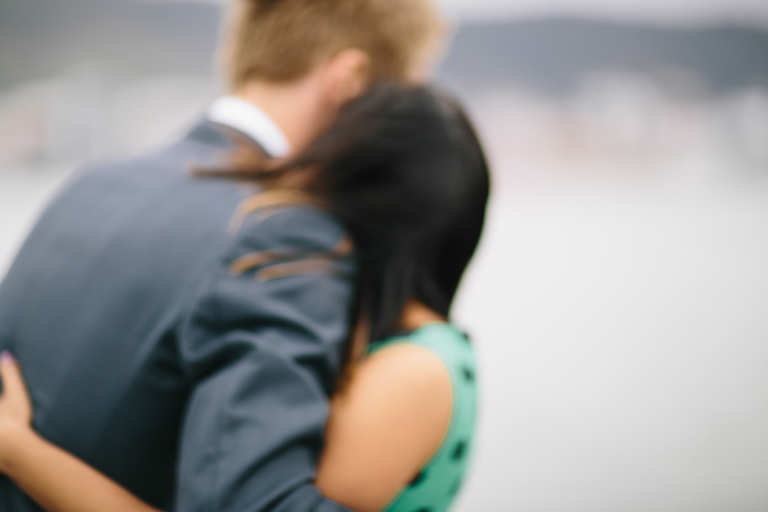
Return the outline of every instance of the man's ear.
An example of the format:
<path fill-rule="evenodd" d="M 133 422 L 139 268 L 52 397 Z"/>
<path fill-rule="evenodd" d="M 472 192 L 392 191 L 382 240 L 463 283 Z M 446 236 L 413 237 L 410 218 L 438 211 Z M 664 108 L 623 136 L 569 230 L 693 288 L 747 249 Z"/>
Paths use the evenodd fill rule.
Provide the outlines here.
<path fill-rule="evenodd" d="M 328 62 L 325 75 L 324 91 L 326 98 L 335 108 L 339 108 L 365 91 L 369 85 L 371 64 L 369 55 L 364 51 L 353 48 L 343 50 L 337 54 Z"/>

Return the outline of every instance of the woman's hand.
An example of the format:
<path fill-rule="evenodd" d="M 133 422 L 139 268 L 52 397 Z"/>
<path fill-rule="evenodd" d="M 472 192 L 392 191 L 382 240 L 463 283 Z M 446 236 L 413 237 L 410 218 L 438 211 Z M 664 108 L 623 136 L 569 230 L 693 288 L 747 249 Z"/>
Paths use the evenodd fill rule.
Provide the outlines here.
<path fill-rule="evenodd" d="M 30 398 L 18 364 L 10 352 L 5 351 L 0 354 L 0 377 L 2 381 L 2 394 L 0 394 L 0 428 L 10 425 L 17 427 L 31 428 L 33 413 Z"/>
<path fill-rule="evenodd" d="M 0 377 L 2 381 L 2 394 L 0 394 L 0 472 L 5 473 L 6 466 L 10 459 L 12 451 L 19 439 L 19 435 L 31 431 L 31 424 L 33 416 L 31 401 L 17 361 L 7 350 L 0 354 Z"/>

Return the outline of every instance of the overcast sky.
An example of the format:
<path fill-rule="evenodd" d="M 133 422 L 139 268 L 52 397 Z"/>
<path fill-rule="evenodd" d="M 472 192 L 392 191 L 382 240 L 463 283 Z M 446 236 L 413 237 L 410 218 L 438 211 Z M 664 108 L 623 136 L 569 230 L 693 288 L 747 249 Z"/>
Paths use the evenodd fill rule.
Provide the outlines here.
<path fill-rule="evenodd" d="M 768 0 L 435 0 L 451 18 L 462 20 L 513 18 L 549 15 L 565 15 L 586 16 L 619 20 L 655 22 L 669 24 L 703 24 L 727 21 L 768 26 Z M 144 0 L 148 1 L 196 1 L 222 3 L 229 0 Z"/>
<path fill-rule="evenodd" d="M 435 0 L 452 16 L 465 19 L 472 18 L 524 17 L 540 15 L 583 15 L 625 20 L 639 20 L 669 23 L 706 23 L 726 20 L 768 25 L 768 0 L 565 0 Z"/>

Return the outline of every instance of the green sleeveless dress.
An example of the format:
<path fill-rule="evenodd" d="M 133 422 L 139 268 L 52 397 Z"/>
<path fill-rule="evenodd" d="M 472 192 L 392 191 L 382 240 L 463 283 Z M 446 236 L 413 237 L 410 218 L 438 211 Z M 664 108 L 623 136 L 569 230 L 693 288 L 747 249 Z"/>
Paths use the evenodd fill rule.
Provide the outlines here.
<path fill-rule="evenodd" d="M 474 351 L 466 335 L 449 323 L 431 323 L 405 335 L 370 344 L 369 355 L 394 344 L 406 343 L 422 347 L 434 353 L 443 361 L 450 375 L 452 386 L 452 414 L 447 432 L 437 452 L 407 487 L 403 489 L 384 510 L 388 512 L 446 512 L 460 487 L 467 468 L 475 421 L 477 396 L 475 379 L 476 371 Z"/>

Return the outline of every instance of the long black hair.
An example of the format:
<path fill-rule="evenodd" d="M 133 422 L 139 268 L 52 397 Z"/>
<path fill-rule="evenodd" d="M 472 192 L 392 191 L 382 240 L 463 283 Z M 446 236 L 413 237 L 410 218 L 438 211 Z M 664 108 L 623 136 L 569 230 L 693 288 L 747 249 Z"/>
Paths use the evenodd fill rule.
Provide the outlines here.
<path fill-rule="evenodd" d="M 472 125 L 458 102 L 447 94 L 425 87 L 409 87 L 389 83 L 378 85 L 343 108 L 332 127 L 290 162 L 269 166 L 261 159 L 240 159 L 228 176 L 254 179 L 267 187 L 287 182 L 321 200 L 328 210 L 345 225 L 353 239 L 360 266 L 356 296 L 354 321 L 364 314 L 369 326 L 371 340 L 382 339 L 396 331 L 406 303 L 414 298 L 447 319 L 461 278 L 476 248 L 482 231 L 489 192 L 489 175 L 485 157 Z"/>

